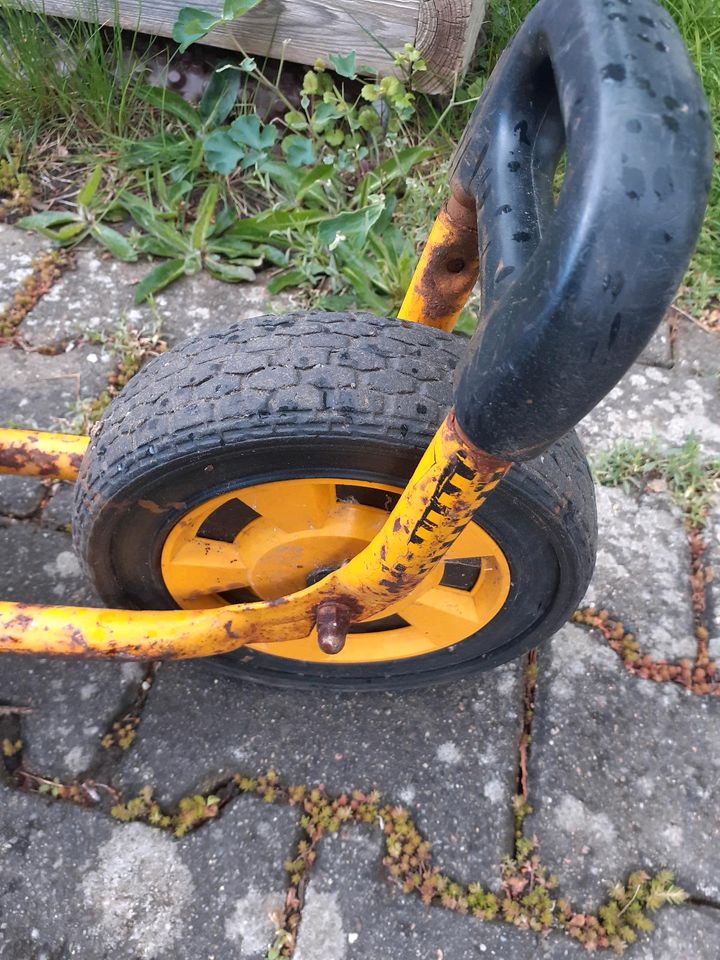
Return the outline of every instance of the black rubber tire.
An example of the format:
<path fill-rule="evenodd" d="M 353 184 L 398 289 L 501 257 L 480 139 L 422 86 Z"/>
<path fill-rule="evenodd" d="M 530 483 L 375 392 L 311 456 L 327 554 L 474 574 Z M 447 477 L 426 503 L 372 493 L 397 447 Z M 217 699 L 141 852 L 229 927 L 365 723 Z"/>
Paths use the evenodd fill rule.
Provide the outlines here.
<path fill-rule="evenodd" d="M 102 599 L 110 606 L 169 609 L 175 606 L 162 581 L 159 558 L 166 535 L 186 510 L 211 497 L 240 486 L 291 478 L 334 475 L 403 486 L 451 403 L 453 371 L 465 347 L 463 339 L 419 325 L 378 318 L 368 314 L 296 313 L 280 317 L 266 316 L 240 322 L 221 332 L 189 339 L 149 363 L 110 406 L 94 434 L 77 483 L 73 528 L 76 551 Z M 335 689 L 386 689 L 411 687 L 467 675 L 510 660 L 549 637 L 566 621 L 587 587 L 594 566 L 596 531 L 594 489 L 578 437 L 571 433 L 535 461 L 514 466 L 478 514 L 478 522 L 499 542 L 511 566 L 512 586 L 504 607 L 488 625 L 461 643 L 426 656 L 365 665 L 306 664 L 245 649 L 208 662 L 243 678 L 287 686 L 323 685 Z"/>

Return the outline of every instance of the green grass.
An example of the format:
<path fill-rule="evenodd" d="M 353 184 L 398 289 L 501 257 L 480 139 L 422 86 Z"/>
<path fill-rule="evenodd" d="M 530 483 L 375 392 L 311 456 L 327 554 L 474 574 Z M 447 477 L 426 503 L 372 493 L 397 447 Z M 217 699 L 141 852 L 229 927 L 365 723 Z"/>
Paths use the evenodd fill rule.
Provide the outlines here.
<path fill-rule="evenodd" d="M 690 436 L 679 448 L 660 449 L 655 443 L 642 447 L 626 440 L 597 458 L 593 465 L 593 471 L 599 483 L 606 486 L 620 486 L 627 491 L 634 489 L 643 492 L 651 481 L 661 481 L 669 493 L 682 510 L 689 525 L 696 529 L 702 529 L 705 523 L 707 512 L 720 486 L 720 458 L 705 458 L 696 437 Z"/>
<path fill-rule="evenodd" d="M 0 156 L 29 174 L 35 189 L 53 210 L 65 208 L 100 159 L 103 169 L 96 199 L 96 221 L 129 214 L 141 232 L 134 254 L 151 253 L 169 258 L 170 227 L 187 234 L 209 185 L 218 185 L 218 209 L 210 217 L 224 217 L 226 226 L 265 209 L 293 211 L 298 191 L 305 191 L 301 207 L 319 214 L 308 227 L 291 224 L 262 236 L 259 225 L 251 238 L 232 236 L 235 226 L 212 243 L 238 251 L 226 279 L 246 279 L 255 261 L 271 262 L 283 270 L 275 287 L 299 283 L 308 304 L 339 308 L 362 307 L 390 315 L 397 309 L 412 272 L 417 251 L 447 190 L 447 165 L 476 99 L 503 49 L 533 5 L 535 0 L 490 0 L 482 45 L 468 77 L 455 90 L 450 103 L 418 95 L 409 110 L 404 89 L 383 94 L 391 120 L 390 130 L 368 128 L 357 122 L 371 115 L 368 103 L 336 77 L 330 96 L 346 112 L 323 130 L 312 127 L 324 91 L 311 97 L 306 118 L 295 111 L 273 125 L 271 146 L 226 174 L 211 165 L 205 143 L 211 134 L 230 158 L 238 147 L 227 139 L 234 121 L 254 113 L 253 93 L 248 93 L 249 77 L 268 88 L 275 82 L 251 67 L 243 73 L 238 98 L 229 114 L 209 119 L 175 98 L 174 103 L 149 99 L 142 52 L 133 57 L 120 29 L 60 20 L 12 8 L 0 0 Z M 720 18 L 715 11 L 717 0 L 666 0 L 666 6 L 677 20 L 703 80 L 720 141 Z M 681 305 L 695 314 L 720 306 L 720 173 L 716 169 L 711 203 L 700 242 L 681 294 Z M 319 238 L 321 219 L 332 224 L 345 211 L 377 210 L 372 205 L 382 201 L 386 209 L 376 226 L 336 248 Z M 422 144 L 429 152 L 389 182 L 367 185 L 367 171 L 383 164 L 400 168 L 405 151 Z M 287 142 L 292 135 L 312 159 L 294 166 Z M 321 186 L 305 187 L 307 176 L 328 173 Z M 74 224 L 59 229 L 69 244 L 77 241 Z M 468 310 L 461 325 L 467 332 L 475 325 L 473 310 Z M 201 250 L 195 258 L 203 268 L 214 265 Z M 134 38 L 133 47 L 146 50 L 147 40 Z M 133 214 L 145 203 L 141 224 Z M 102 224 L 93 231 L 113 237 Z M 244 158 L 249 159 L 249 141 L 243 141 Z M 175 273 L 182 274 L 181 251 Z"/>
<path fill-rule="evenodd" d="M 116 140 L 134 138 L 145 129 L 151 118 L 151 112 L 140 96 L 142 88 L 142 71 L 133 60 L 133 41 L 129 50 L 123 46 L 122 31 L 73 20 L 53 20 L 41 13 L 11 7 L 3 2 L 0 7 L 0 101 L 2 108 L 0 143 L 5 146 L 12 137 L 20 140 L 27 155 L 39 143 L 52 141 L 55 152 L 62 146 L 73 151 L 99 144 L 108 149 Z"/>

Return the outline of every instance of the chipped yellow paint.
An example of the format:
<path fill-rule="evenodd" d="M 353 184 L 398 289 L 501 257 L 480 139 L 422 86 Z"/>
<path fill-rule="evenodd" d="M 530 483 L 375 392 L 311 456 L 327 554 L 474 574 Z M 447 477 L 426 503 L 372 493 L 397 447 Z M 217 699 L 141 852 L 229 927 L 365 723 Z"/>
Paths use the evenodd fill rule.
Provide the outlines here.
<path fill-rule="evenodd" d="M 268 643 L 309 636 L 313 628 L 318 605 L 325 600 L 340 601 L 350 609 L 355 622 L 379 616 L 386 608 L 408 596 L 440 562 L 511 465 L 478 452 L 462 435 L 451 412 L 443 421 L 392 512 L 372 541 L 346 564 L 312 586 L 277 599 L 205 610 L 153 611 L 111 610 L 71 607 L 47 607 L 15 603 L 0 603 L 0 651 L 28 654 L 147 659 L 173 659 L 208 656 L 231 651 L 246 643 Z"/>
<path fill-rule="evenodd" d="M 0 428 L 0 474 L 31 476 L 75 482 L 89 441 L 87 437 L 37 431 L 31 431 Z"/>

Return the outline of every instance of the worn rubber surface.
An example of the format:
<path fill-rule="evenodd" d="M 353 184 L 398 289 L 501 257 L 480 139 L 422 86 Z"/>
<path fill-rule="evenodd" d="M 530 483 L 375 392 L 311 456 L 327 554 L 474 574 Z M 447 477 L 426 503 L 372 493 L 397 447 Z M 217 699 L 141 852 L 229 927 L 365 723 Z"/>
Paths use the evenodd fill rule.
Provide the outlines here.
<path fill-rule="evenodd" d="M 437 330 L 365 314 L 298 313 L 245 320 L 217 333 L 189 339 L 146 365 L 110 406 L 93 437 L 76 487 L 74 539 L 82 564 L 107 605 L 140 608 L 174 607 L 161 578 L 160 556 L 166 535 L 186 510 L 229 489 L 265 482 L 313 476 L 343 477 L 404 485 L 451 402 L 453 371 L 468 342 Z M 286 685 L 320 684 L 342 689 L 407 687 L 463 675 L 510 660 L 560 628 L 585 590 L 593 569 L 596 531 L 593 485 L 579 441 L 570 433 L 539 459 L 514 467 L 478 514 L 478 521 L 501 544 L 511 566 L 512 588 L 505 606 L 490 624 L 458 645 L 421 657 L 364 665 L 305 664 L 244 649 L 211 662 L 248 679 Z"/>

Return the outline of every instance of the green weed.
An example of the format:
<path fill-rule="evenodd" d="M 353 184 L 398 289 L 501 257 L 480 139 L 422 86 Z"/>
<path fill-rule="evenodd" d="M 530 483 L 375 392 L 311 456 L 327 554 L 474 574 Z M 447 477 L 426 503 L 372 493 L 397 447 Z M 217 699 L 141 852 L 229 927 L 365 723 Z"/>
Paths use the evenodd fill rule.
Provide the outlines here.
<path fill-rule="evenodd" d="M 691 436 L 679 447 L 662 450 L 654 443 L 647 447 L 640 447 L 626 440 L 597 458 L 593 466 L 595 476 L 600 484 L 608 486 L 621 486 L 627 491 L 634 489 L 643 491 L 652 483 L 654 489 L 666 489 L 682 510 L 689 525 L 695 529 L 703 529 L 707 512 L 720 483 L 720 458 L 705 458 L 696 437 Z"/>

